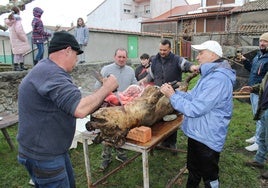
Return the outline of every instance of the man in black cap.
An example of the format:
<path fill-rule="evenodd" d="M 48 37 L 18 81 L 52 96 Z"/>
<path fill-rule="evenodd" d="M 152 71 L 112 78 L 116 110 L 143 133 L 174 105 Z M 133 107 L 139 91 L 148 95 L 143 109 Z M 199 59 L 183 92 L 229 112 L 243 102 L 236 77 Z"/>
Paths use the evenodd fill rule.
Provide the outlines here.
<path fill-rule="evenodd" d="M 113 91 L 119 86 L 114 75 L 111 75 L 103 80 L 103 85 L 94 93 L 88 96 L 82 97 L 79 89 L 73 83 L 71 77 L 68 73 L 72 71 L 75 66 L 78 59 L 77 55 L 83 53 L 78 44 L 74 36 L 64 31 L 54 33 L 49 48 L 49 58 L 41 60 L 26 76 L 22 81 L 19 87 L 18 101 L 19 115 L 19 126 L 17 138 L 19 147 L 18 161 L 25 166 L 31 177 L 36 187 L 58 187 L 71 188 L 75 187 L 75 183 L 72 166 L 69 158 L 68 151 L 74 137 L 76 122 L 76 118 L 83 118 L 98 108 L 108 94 Z"/>

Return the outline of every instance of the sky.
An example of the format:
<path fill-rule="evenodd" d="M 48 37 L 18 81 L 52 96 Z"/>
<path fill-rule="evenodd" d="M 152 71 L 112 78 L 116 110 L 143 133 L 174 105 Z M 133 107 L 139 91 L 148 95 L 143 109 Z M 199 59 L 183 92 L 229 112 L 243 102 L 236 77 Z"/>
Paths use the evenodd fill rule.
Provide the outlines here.
<path fill-rule="evenodd" d="M 31 22 L 33 18 L 32 11 L 34 7 L 39 7 L 44 10 L 44 12 L 41 18 L 44 25 L 53 26 L 59 25 L 62 26 L 71 26 L 71 23 L 75 23 L 73 24 L 76 25 L 77 18 L 82 17 L 86 23 L 87 19 L 87 15 L 105 0 L 73 0 L 75 1 L 69 0 L 34 0 L 34 1 L 26 5 L 26 9 L 21 12 L 22 23 L 25 31 L 27 33 L 31 31 Z M 9 14 L 4 14 L 0 16 L 0 24 L 4 26 L 4 20 Z M 10 1 L 8 0 L 0 0 L 0 5 L 5 5 Z M 191 4 L 198 3 L 202 0 L 187 0 Z"/>
<path fill-rule="evenodd" d="M 79 17 L 83 18 L 86 23 L 87 19 L 87 15 L 105 0 L 77 0 L 73 1 L 69 0 L 34 0 L 34 1 L 26 5 L 26 9 L 21 12 L 22 23 L 25 31 L 27 33 L 31 31 L 31 22 L 33 18 L 32 11 L 34 7 L 39 7 L 44 10 L 44 12 L 41 18 L 44 25 L 54 26 L 58 25 L 63 26 L 71 26 L 72 21 L 76 26 L 76 22 Z M 4 20 L 9 14 L 4 14 L 0 16 L 0 24 L 4 26 Z M 5 1 L 9 0 L 0 0 L 2 5 Z"/>

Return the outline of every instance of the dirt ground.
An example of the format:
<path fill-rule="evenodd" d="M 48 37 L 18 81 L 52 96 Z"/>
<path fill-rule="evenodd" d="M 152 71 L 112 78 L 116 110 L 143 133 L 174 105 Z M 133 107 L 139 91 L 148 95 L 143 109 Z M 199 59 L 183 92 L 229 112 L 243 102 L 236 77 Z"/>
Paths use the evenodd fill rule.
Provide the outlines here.
<path fill-rule="evenodd" d="M 268 180 L 262 179 L 260 179 L 261 183 L 261 188 L 268 188 Z"/>

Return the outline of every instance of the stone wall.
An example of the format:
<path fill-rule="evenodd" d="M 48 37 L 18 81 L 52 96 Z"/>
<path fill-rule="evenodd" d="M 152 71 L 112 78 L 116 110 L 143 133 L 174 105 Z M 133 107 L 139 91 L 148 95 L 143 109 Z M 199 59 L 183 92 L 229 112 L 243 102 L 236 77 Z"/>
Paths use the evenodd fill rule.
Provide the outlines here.
<path fill-rule="evenodd" d="M 18 90 L 18 86 L 21 81 L 27 73 L 26 71 L 20 72 L 8 71 L 10 72 L 1 72 L 0 75 L 0 112 L 9 112 L 16 113 L 17 111 L 17 106 Z"/>
<path fill-rule="evenodd" d="M 18 111 L 17 105 L 18 93 L 18 87 L 21 81 L 26 75 L 30 70 L 26 71 L 20 71 L 22 72 L 16 71 L 0 72 L 0 113 L 2 112 L 17 113 Z M 94 85 L 96 80 L 92 75 L 91 70 L 95 70 L 99 71 L 103 65 L 111 63 L 109 62 L 104 62 L 102 63 L 94 64 L 90 64 L 86 63 L 81 65 L 77 65 L 71 74 L 73 78 L 74 83 L 79 87 L 80 87 L 83 94 L 83 95 L 91 93 L 94 89 Z M 127 63 L 132 66 L 135 66 L 135 64 L 131 65 L 131 62 Z"/>

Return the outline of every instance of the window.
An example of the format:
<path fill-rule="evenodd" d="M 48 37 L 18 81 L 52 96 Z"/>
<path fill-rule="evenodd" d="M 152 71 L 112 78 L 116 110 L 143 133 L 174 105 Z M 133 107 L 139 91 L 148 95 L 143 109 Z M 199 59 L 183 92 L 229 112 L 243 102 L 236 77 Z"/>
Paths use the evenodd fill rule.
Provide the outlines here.
<path fill-rule="evenodd" d="M 144 13 L 146 14 L 150 14 L 150 6 L 149 5 L 145 5 L 144 8 Z"/>
<path fill-rule="evenodd" d="M 124 4 L 123 6 L 124 8 L 123 9 L 124 13 L 129 14 L 131 13 L 131 5 L 127 4 Z"/>
<path fill-rule="evenodd" d="M 207 0 L 206 3 L 207 6 L 214 6 L 222 4 L 230 4 L 235 3 L 235 0 Z"/>
<path fill-rule="evenodd" d="M 253 46 L 259 46 L 259 38 L 253 38 Z"/>
<path fill-rule="evenodd" d="M 225 31 L 225 17 L 220 17 L 218 18 L 207 18 L 206 21 L 206 32 L 220 32 Z"/>

